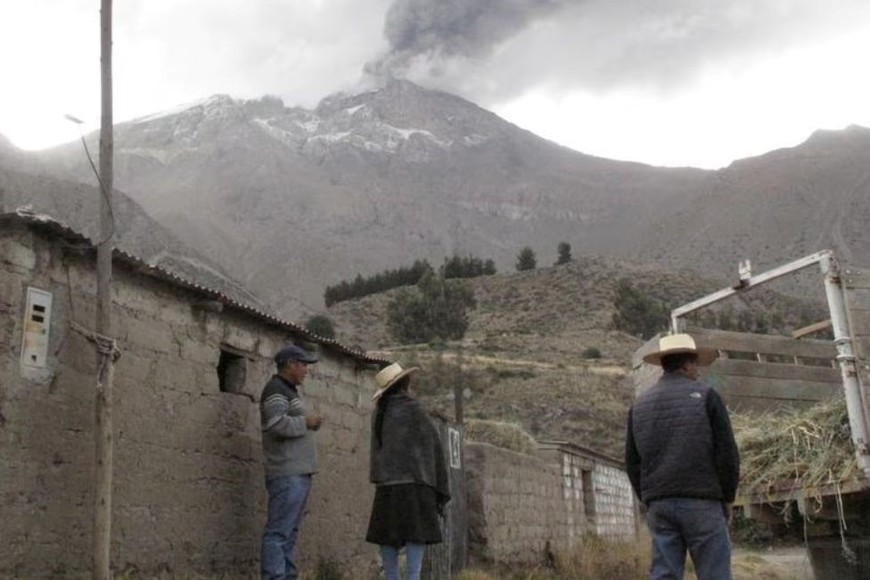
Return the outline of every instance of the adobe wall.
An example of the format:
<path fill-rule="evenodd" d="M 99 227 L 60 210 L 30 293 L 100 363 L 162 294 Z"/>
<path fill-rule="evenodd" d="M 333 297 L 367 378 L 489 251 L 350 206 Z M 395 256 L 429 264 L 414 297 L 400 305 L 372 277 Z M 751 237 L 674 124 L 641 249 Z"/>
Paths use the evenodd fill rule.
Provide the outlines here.
<path fill-rule="evenodd" d="M 265 506 L 257 397 L 273 369 L 271 355 L 291 337 L 284 331 L 235 314 L 204 312 L 192 307 L 195 298 L 184 290 L 116 267 L 113 285 L 115 333 L 123 353 L 116 366 L 114 393 L 115 442 L 112 562 L 115 570 L 135 570 L 145 576 L 166 573 L 255 577 Z M 4 507 L 0 525 L 0 577 L 80 576 L 90 570 L 93 517 L 95 350 L 85 337 L 72 329 L 71 322 L 93 328 L 95 284 L 93 260 L 65 250 L 22 227 L 0 231 L 0 503 Z M 374 549 L 363 542 L 373 490 L 367 480 L 371 371 L 358 371 L 352 358 L 324 354 L 305 383 L 307 401 L 327 418 L 317 437 L 321 472 L 316 476 L 298 549 L 303 565 L 311 569 L 320 558 L 370 569 L 377 557 Z M 19 364 L 24 303 L 28 285 L 53 293 L 48 366 L 38 370 Z M 219 391 L 217 367 L 222 344 L 245 356 L 246 380 L 239 394 Z"/>

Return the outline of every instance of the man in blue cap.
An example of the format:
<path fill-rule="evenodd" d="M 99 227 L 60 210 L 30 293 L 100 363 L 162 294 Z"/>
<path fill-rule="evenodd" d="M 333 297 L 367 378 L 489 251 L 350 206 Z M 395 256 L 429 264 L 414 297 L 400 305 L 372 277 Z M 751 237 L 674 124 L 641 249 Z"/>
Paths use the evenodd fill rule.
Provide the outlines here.
<path fill-rule="evenodd" d="M 307 413 L 304 400 L 299 390 L 308 372 L 308 366 L 317 362 L 317 358 L 299 346 L 291 345 L 282 348 L 275 356 L 277 371 L 265 386 L 260 399 L 260 410 L 266 486 L 268 497 L 268 514 L 261 547 L 261 576 L 263 580 L 296 579 L 299 573 L 294 562 L 294 549 L 304 509 L 311 487 L 312 476 L 316 471 L 316 448 L 313 433 L 319 429 L 324 419 L 320 415 Z"/>

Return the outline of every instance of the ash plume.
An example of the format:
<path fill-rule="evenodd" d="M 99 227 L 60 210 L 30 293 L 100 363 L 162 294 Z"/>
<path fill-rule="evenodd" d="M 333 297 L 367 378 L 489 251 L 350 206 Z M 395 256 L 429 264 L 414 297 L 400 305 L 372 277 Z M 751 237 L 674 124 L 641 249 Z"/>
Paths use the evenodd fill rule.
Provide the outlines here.
<path fill-rule="evenodd" d="M 569 5 L 578 3 L 583 0 L 396 0 L 390 7 L 385 17 L 384 34 L 389 44 L 389 51 L 377 60 L 366 64 L 365 71 L 378 77 L 402 77 L 412 62 L 419 57 L 428 60 L 436 69 L 438 61 L 459 57 L 475 59 L 488 57 L 497 45 L 521 32 L 535 21 L 549 16 Z"/>

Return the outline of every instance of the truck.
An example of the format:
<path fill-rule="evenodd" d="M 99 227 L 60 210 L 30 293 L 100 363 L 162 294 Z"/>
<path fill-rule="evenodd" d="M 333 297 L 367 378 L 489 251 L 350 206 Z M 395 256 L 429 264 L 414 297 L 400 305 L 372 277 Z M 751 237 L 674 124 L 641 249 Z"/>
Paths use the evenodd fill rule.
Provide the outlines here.
<path fill-rule="evenodd" d="M 706 370 L 704 378 L 719 392 L 733 416 L 750 419 L 743 423 L 758 429 L 775 424 L 779 416 L 798 417 L 834 400 L 846 409 L 838 428 L 805 423 L 787 436 L 785 449 L 762 449 L 774 458 L 781 454 L 796 470 L 794 477 L 782 476 L 746 482 L 742 476 L 735 506 L 738 512 L 778 533 L 793 533 L 804 542 L 815 578 L 845 580 L 870 578 L 870 357 L 870 270 L 840 264 L 831 250 L 823 250 L 754 276 L 749 261 L 740 263 L 736 283 L 680 306 L 670 311 L 670 332 L 685 332 L 693 336 L 699 345 L 719 350 L 719 359 Z M 796 329 L 785 335 L 706 328 L 689 324 L 703 310 L 799 272 L 805 279 L 808 274 L 821 299 L 822 289 L 829 317 Z M 843 447 L 836 466 L 827 466 L 822 475 L 809 479 L 796 472 L 809 468 L 809 459 L 800 457 L 800 442 Z M 660 334 L 642 345 L 633 356 L 633 381 L 637 393 L 654 384 L 662 370 L 643 363 L 643 356 L 656 348 Z"/>

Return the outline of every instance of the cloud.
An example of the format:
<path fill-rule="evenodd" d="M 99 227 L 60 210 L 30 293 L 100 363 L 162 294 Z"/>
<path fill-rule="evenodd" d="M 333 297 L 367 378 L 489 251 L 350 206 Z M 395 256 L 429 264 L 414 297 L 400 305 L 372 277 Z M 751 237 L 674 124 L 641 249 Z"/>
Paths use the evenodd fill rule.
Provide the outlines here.
<path fill-rule="evenodd" d="M 311 106 L 324 96 L 357 81 L 363 60 L 372 56 L 385 43 L 379 32 L 388 0 L 208 0 L 139 0 L 118 8 L 116 40 L 120 72 L 128 77 L 146 76 L 154 80 L 152 91 L 168 92 L 193 98 L 219 93 L 253 97 L 268 93 L 281 96 L 291 104 Z M 143 83 L 130 79 L 141 91 Z"/>

